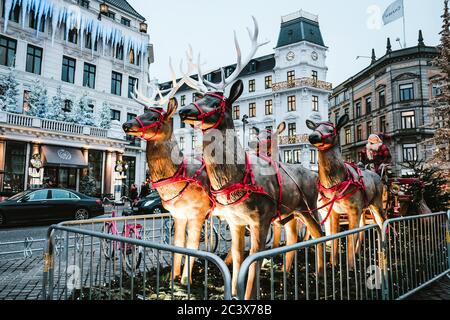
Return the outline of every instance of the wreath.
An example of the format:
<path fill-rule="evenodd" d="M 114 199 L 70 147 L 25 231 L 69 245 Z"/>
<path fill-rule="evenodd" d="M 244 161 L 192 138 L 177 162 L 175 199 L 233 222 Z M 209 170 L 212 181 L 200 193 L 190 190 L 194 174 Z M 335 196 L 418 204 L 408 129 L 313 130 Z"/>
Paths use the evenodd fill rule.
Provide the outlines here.
<path fill-rule="evenodd" d="M 127 170 L 128 169 L 128 165 L 127 162 L 118 160 L 119 161 L 116 161 L 115 171 L 121 173 Z"/>
<path fill-rule="evenodd" d="M 30 161 L 33 168 L 38 170 L 42 168 L 43 166 L 41 156 L 40 154 L 34 154 L 31 159 Z"/>

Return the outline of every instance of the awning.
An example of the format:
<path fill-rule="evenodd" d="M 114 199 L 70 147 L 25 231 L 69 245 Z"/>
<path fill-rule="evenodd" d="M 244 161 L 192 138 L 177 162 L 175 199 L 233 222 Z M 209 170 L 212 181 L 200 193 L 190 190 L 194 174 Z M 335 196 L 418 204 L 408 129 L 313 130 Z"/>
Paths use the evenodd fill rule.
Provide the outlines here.
<path fill-rule="evenodd" d="M 86 168 L 88 165 L 86 160 L 81 150 L 73 148 L 62 147 L 58 146 L 42 146 L 42 153 L 44 166 L 57 167 L 82 168 Z"/>

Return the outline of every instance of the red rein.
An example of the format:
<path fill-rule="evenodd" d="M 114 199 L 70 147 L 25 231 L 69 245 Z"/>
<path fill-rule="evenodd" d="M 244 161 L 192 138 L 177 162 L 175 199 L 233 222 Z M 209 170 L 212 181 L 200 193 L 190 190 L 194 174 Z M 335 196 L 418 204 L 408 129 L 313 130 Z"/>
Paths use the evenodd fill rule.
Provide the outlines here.
<path fill-rule="evenodd" d="M 156 137 L 159 133 L 160 129 L 161 129 L 164 118 L 164 111 L 162 110 L 157 109 L 153 108 L 147 108 L 147 110 L 154 112 L 159 114 L 159 120 L 149 125 L 145 126 L 141 120 L 137 117 L 135 117 L 135 119 L 139 124 L 141 127 L 139 131 L 141 135 L 141 139 L 147 140 L 147 141 L 151 140 Z M 154 128 L 156 126 L 156 130 L 153 136 L 149 138 L 145 138 L 145 134 L 148 129 Z"/>
<path fill-rule="evenodd" d="M 199 106 L 197 102 L 194 102 L 194 106 L 196 107 L 200 114 L 197 118 L 202 122 L 201 124 L 203 128 L 203 126 L 206 118 L 216 113 L 220 112 L 220 116 L 218 120 L 213 127 L 212 127 L 202 131 L 204 132 L 208 130 L 215 129 L 216 129 L 222 121 L 225 115 L 226 111 L 226 98 L 223 96 L 218 94 L 212 93 L 208 93 L 204 95 L 214 97 L 221 100 L 219 107 L 207 113 L 203 111 L 201 107 Z"/>

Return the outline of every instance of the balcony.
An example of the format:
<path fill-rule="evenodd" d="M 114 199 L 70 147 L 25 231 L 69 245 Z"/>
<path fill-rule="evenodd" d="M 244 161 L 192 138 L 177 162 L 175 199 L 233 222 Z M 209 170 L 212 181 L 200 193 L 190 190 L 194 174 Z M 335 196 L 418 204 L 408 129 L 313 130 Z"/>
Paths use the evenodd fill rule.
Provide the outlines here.
<path fill-rule="evenodd" d="M 312 78 L 304 77 L 305 78 L 300 78 L 296 79 L 293 81 L 289 81 L 281 82 L 273 84 L 272 89 L 273 92 L 275 92 L 296 88 L 301 88 L 306 87 L 315 88 L 328 91 L 332 91 L 332 84 L 324 81 L 318 80 Z"/>
<path fill-rule="evenodd" d="M 309 143 L 309 135 L 305 134 L 296 134 L 298 135 L 287 136 L 283 136 L 279 138 L 279 144 L 282 145 L 292 145 Z"/>
<path fill-rule="evenodd" d="M 16 127 L 35 129 L 46 132 L 51 132 L 72 135 L 83 136 L 87 136 L 104 139 L 113 139 L 124 140 L 124 134 L 121 128 L 120 124 L 112 122 L 110 130 L 95 127 L 85 126 L 73 123 L 52 120 L 29 116 L 21 114 L 10 113 L 2 111 L 0 111 L 0 127 L 3 124 L 10 125 Z"/>

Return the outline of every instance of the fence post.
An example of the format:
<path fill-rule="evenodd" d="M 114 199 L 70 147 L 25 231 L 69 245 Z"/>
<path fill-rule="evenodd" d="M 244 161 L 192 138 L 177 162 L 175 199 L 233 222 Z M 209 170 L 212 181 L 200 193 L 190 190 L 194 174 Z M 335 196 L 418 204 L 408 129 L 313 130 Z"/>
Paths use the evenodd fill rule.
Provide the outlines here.
<path fill-rule="evenodd" d="M 448 210 L 447 213 L 447 223 L 446 234 L 447 248 L 448 264 L 447 268 L 450 269 L 450 210 Z"/>
<path fill-rule="evenodd" d="M 43 271 L 43 281 L 42 300 L 53 300 L 53 292 L 54 270 L 54 231 L 53 226 L 48 229 L 47 236 L 46 247 L 45 247 L 43 260 L 44 264 Z"/>
<path fill-rule="evenodd" d="M 389 247 L 388 242 L 389 232 L 388 234 L 389 226 L 389 220 L 385 221 L 385 222 L 381 231 L 381 247 L 379 251 L 379 261 L 380 267 L 382 271 L 382 300 L 389 300 L 389 279 L 388 264 L 387 259 Z"/>

